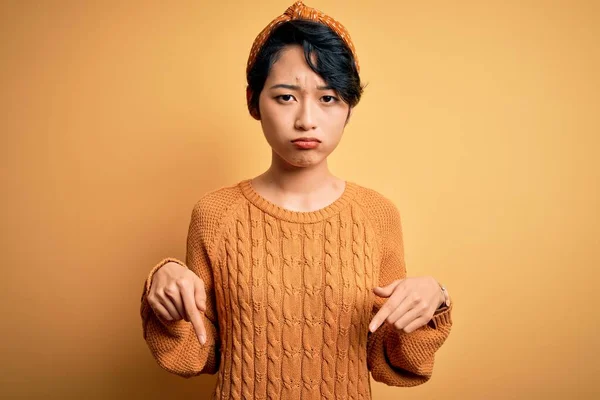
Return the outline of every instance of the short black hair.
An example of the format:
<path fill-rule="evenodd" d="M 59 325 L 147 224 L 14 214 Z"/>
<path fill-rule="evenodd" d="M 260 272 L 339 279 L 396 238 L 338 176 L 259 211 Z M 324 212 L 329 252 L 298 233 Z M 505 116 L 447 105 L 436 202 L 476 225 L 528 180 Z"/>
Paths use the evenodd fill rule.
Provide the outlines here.
<path fill-rule="evenodd" d="M 247 81 L 252 93 L 249 104 L 258 114 L 259 106 L 259 97 L 273 64 L 279 59 L 282 50 L 289 45 L 299 45 L 303 47 L 307 64 L 316 73 L 339 95 L 341 99 L 352 107 L 357 105 L 363 92 L 357 67 L 352 53 L 343 40 L 330 28 L 326 25 L 308 20 L 293 20 L 282 23 L 274 30 L 257 55 L 256 60 L 247 74 Z M 313 63 L 312 56 L 314 56 L 317 63 Z"/>

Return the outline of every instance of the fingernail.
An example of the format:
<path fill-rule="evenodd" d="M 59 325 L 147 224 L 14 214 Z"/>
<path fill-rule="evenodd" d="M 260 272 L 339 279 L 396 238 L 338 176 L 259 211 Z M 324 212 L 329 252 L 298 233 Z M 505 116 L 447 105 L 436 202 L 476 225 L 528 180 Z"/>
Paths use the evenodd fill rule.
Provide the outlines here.
<path fill-rule="evenodd" d="M 370 331 L 373 332 L 375 327 L 374 325 L 370 325 L 369 328 Z"/>
<path fill-rule="evenodd" d="M 200 340 L 201 344 L 205 344 L 206 339 L 204 335 L 200 335 Z"/>

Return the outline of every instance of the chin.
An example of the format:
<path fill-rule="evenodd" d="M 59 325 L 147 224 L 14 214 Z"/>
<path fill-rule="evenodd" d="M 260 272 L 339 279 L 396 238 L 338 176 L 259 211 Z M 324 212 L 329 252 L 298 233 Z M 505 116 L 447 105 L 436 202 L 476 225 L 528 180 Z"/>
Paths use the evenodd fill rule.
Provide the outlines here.
<path fill-rule="evenodd" d="M 292 167 L 299 168 L 303 168 L 315 166 L 325 161 L 329 153 L 325 154 L 322 148 L 320 151 L 316 150 L 300 150 L 295 148 L 291 143 L 288 142 L 282 146 L 281 145 L 275 146 L 271 146 L 273 153 L 282 161 Z"/>
<path fill-rule="evenodd" d="M 304 168 L 314 166 L 319 164 L 324 161 L 325 158 L 318 154 L 310 154 L 310 152 L 306 152 L 303 154 L 294 154 L 284 158 L 287 163 L 295 167 Z"/>

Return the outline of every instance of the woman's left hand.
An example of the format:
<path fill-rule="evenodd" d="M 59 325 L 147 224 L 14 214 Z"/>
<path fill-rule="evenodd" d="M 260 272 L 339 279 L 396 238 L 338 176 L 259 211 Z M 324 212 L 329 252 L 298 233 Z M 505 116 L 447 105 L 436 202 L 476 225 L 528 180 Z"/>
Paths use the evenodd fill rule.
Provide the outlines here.
<path fill-rule="evenodd" d="M 385 287 L 377 287 L 373 289 L 374 293 L 380 297 L 388 298 L 388 299 L 373 318 L 369 326 L 370 331 L 373 332 L 380 327 L 385 320 L 397 329 L 409 333 L 425 325 L 429 322 L 440 305 L 444 303 L 444 296 L 439 284 L 433 277 L 412 277 L 394 281 Z"/>

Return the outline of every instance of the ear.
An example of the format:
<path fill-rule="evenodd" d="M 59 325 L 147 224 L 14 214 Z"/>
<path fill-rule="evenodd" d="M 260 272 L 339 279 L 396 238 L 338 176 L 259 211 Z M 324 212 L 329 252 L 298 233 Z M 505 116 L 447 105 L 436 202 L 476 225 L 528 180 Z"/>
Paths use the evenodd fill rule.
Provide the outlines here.
<path fill-rule="evenodd" d="M 262 119 L 260 117 L 260 111 L 251 105 L 252 91 L 249 85 L 248 85 L 246 89 L 246 96 L 247 104 L 250 114 L 254 119 L 258 120 Z"/>
<path fill-rule="evenodd" d="M 353 112 L 353 107 L 350 107 L 348 113 L 347 118 L 345 124 L 346 125 L 347 125 Z"/>

